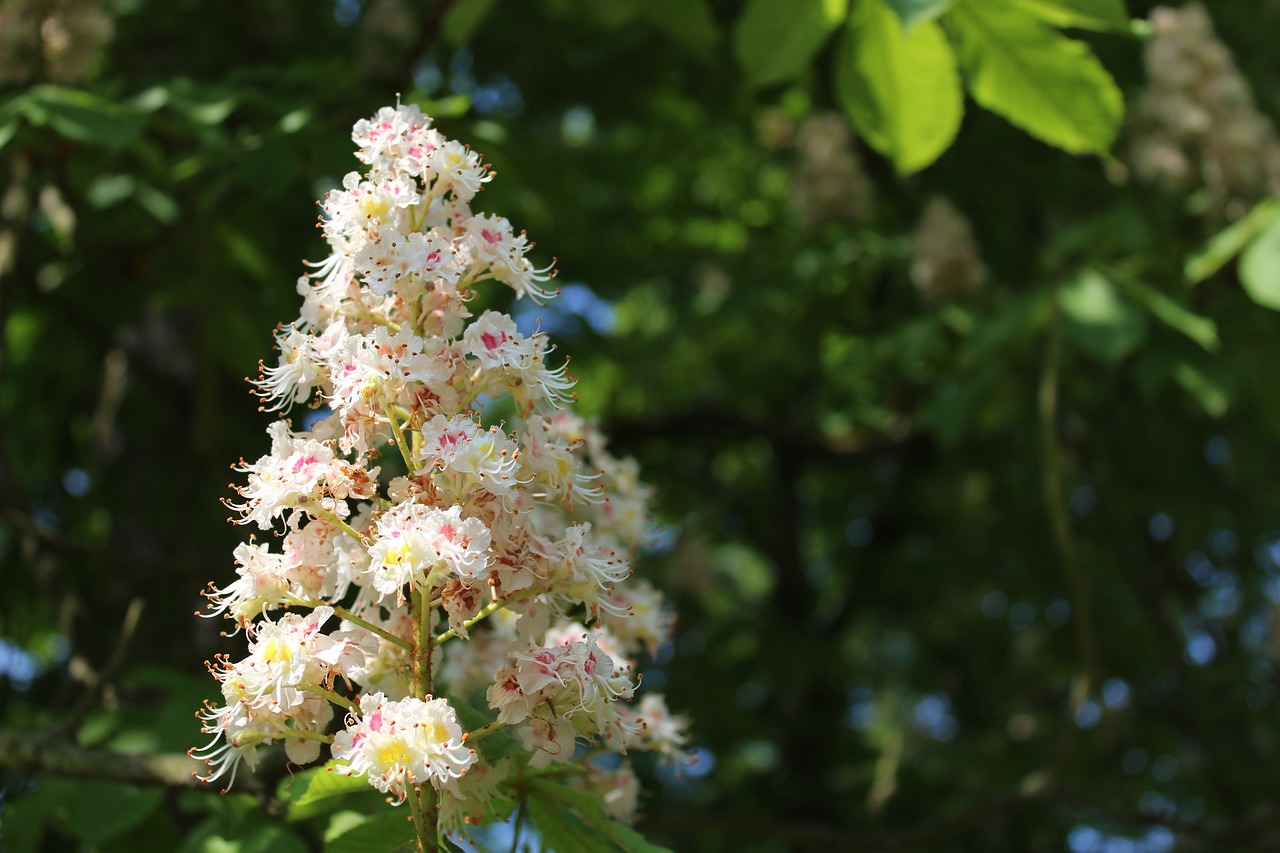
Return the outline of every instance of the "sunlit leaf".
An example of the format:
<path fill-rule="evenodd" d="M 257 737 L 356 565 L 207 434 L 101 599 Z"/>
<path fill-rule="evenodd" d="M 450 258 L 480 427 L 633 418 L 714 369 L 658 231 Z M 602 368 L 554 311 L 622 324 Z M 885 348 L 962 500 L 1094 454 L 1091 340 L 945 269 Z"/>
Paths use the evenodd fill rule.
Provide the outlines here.
<path fill-rule="evenodd" d="M 1270 222 L 1242 252 L 1239 266 L 1240 280 L 1248 296 L 1258 304 L 1274 310 L 1280 310 L 1280 217 L 1272 217 Z"/>
<path fill-rule="evenodd" d="M 852 13 L 837 60 L 836 85 L 838 98 L 861 135 L 876 149 L 890 158 L 900 173 L 912 173 L 930 164 L 948 147 L 958 131 L 963 111 L 961 86 L 952 51 L 937 24 L 923 21 L 907 30 L 894 12 L 881 0 L 860 0 Z"/>
<path fill-rule="evenodd" d="M 1128 28 L 1130 19 L 1122 0 L 1015 0 L 1016 4 L 1032 14 L 1055 26 L 1107 31 L 1108 30 L 1123 31 Z"/>
<path fill-rule="evenodd" d="M 982 106 L 998 114 L 1039 139 L 1072 153 L 1105 153 L 1111 146 L 1123 117 L 1123 98 L 1113 79 L 1085 43 L 1067 39 L 1021 9 L 1000 0 L 966 0 L 953 7 L 946 19 L 958 37 L 961 60 L 973 98 Z"/>

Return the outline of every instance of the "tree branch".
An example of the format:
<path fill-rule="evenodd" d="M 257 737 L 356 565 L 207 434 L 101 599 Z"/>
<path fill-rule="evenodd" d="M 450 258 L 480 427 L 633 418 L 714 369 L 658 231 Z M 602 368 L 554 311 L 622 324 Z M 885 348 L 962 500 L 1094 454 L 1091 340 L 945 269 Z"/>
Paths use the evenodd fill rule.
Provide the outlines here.
<path fill-rule="evenodd" d="M 202 790 L 214 793 L 219 791 L 218 786 L 202 782 L 195 775 L 208 770 L 202 761 L 183 754 L 129 754 L 107 750 L 83 748 L 56 734 L 6 730 L 0 730 L 0 770 L 8 770 L 26 775 L 45 774 L 66 778 L 115 782 L 145 787 Z M 237 781 L 239 789 L 252 794 L 262 794 L 265 789 L 259 780 L 247 774 Z"/>

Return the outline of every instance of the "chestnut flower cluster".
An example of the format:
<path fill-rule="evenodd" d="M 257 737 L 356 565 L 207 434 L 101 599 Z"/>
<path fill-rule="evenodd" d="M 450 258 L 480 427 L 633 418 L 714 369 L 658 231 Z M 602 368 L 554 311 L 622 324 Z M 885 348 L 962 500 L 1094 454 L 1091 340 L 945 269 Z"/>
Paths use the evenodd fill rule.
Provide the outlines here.
<path fill-rule="evenodd" d="M 1229 49 L 1215 33 L 1208 9 L 1195 1 L 1179 9 L 1156 7 L 1150 17 L 1152 35 L 1144 54 L 1149 83 L 1135 111 L 1128 161 L 1139 178 L 1177 192 L 1203 187 L 1211 215 L 1236 219 L 1259 197 L 1280 192 L 1280 140 L 1272 123 L 1258 108 L 1248 83 L 1237 67 Z"/>
<path fill-rule="evenodd" d="M 273 541 L 242 543 L 235 551 L 237 579 L 207 592 L 212 612 L 229 618 L 247 635 L 249 655 L 238 663 L 221 657 L 211 667 L 223 698 L 200 713 L 211 742 L 195 754 L 212 765 L 207 779 L 233 778 L 240 763 L 253 769 L 264 746 L 280 742 L 293 763 L 315 762 L 328 744 L 337 773 L 359 776 L 446 831 L 499 816 L 503 781 L 602 751 L 654 750 L 665 760 L 684 761 L 685 723 L 652 694 L 628 708 L 636 686 L 633 657 L 666 641 L 674 618 L 658 592 L 644 580 L 631 580 L 630 559 L 647 532 L 646 489 L 632 460 L 612 457 L 594 426 L 571 412 L 573 382 L 543 332 L 523 333 L 505 313 L 471 311 L 474 296 L 490 281 L 539 302 L 555 295 L 545 286 L 553 272 L 527 259 L 533 245 L 503 217 L 472 212 L 472 198 L 493 176 L 475 151 L 444 137 L 414 105 L 384 108 L 352 130 L 364 174 L 353 172 L 322 203 L 320 225 L 332 253 L 300 278 L 301 317 L 277 330 L 278 363 L 263 368 L 255 388 L 268 412 L 309 406 L 305 429 L 281 418 L 269 427 L 270 453 L 236 468 L 245 477 L 232 506 L 238 524 L 274 533 Z M 625 762 L 574 774 L 573 784 L 587 787 L 621 819 L 635 811 L 636 778 Z M 504 728 L 522 747 L 489 764 L 471 745 Z"/>
<path fill-rule="evenodd" d="M 944 196 L 933 196 L 927 202 L 912 236 L 912 261 L 910 272 L 912 281 L 926 303 L 936 305 L 979 293 L 987 283 L 988 272 L 968 219 Z"/>

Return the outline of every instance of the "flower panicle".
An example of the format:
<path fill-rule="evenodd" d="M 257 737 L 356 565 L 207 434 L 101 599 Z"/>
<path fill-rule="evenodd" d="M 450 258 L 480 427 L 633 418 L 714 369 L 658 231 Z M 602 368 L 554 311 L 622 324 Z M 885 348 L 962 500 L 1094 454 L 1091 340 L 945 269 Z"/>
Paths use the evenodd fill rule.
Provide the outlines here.
<path fill-rule="evenodd" d="M 281 416 L 269 426 L 270 452 L 234 467 L 243 480 L 227 503 L 235 523 L 275 534 L 235 548 L 236 578 L 206 590 L 209 614 L 230 617 L 248 641 L 244 659 L 218 658 L 209 667 L 223 694 L 198 714 L 211 742 L 191 753 L 211 766 L 204 779 L 234 778 L 242 763 L 252 772 L 266 747 L 280 743 L 293 764 L 317 762 L 328 745 L 335 772 L 362 777 L 396 803 L 411 802 L 416 821 L 454 830 L 500 818 L 518 767 L 573 762 L 584 742 L 612 751 L 650 749 L 669 759 L 687 739 L 681 718 L 623 708 L 636 692 L 634 656 L 667 643 L 674 625 L 671 611 L 653 585 L 632 579 L 632 559 L 647 534 L 649 493 L 633 461 L 612 456 L 596 426 L 573 413 L 574 382 L 547 335 L 492 309 L 474 315 L 469 306 L 480 287 L 508 287 L 513 299 L 550 300 L 554 264 L 530 260 L 535 244 L 504 217 L 473 211 L 470 204 L 494 175 L 477 152 L 444 136 L 416 106 L 399 104 L 356 123 L 351 135 L 364 171 L 351 173 L 321 201 L 320 229 L 331 253 L 299 276 L 300 316 L 275 330 L 277 361 L 262 365 L 252 387 L 262 410 Z M 617 787 L 607 799 L 623 815 L 636 800 L 634 773 L 592 771 L 593 785 Z M 499 730 L 509 739 L 504 758 L 490 761 L 477 746 Z M 496 424 L 489 414 L 505 398 L 508 418 Z M 308 413 L 297 427 L 285 416 L 301 407 Z"/>

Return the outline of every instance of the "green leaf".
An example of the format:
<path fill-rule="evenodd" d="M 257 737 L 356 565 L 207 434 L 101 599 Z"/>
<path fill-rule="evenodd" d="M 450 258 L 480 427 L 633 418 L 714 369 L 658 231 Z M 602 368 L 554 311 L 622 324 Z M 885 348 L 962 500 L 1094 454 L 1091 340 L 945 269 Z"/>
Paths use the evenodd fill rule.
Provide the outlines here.
<path fill-rule="evenodd" d="M 691 53 L 703 59 L 709 59 L 719 39 L 719 31 L 706 0 L 648 0 L 640 6 L 644 14 L 655 24 Z"/>
<path fill-rule="evenodd" d="M 1127 31 L 1131 22 L 1122 0 L 1015 0 L 1016 4 L 1037 17 L 1053 25 L 1103 31 Z"/>
<path fill-rule="evenodd" d="M 1125 291 L 1147 307 L 1155 317 L 1168 326 L 1189 338 L 1207 351 L 1216 352 L 1220 345 L 1216 323 L 1212 319 L 1195 313 L 1177 302 L 1166 294 L 1143 282 L 1134 280 L 1124 280 L 1119 283 Z"/>
<path fill-rule="evenodd" d="M 850 18 L 836 63 L 836 95 L 867 143 L 890 158 L 901 175 L 920 170 L 934 161 L 950 144 L 958 130 L 963 112 L 963 97 L 952 51 L 937 23 L 921 22 L 907 31 L 897 16 L 882 0 L 860 0 Z"/>
<path fill-rule="evenodd" d="M 584 822 L 570 810 L 553 801 L 541 799 L 530 799 L 528 806 L 529 815 L 538 830 L 545 847 L 560 853 L 603 853 L 620 849 L 604 836 Z"/>
<path fill-rule="evenodd" d="M 445 38 L 453 46 L 461 46 L 467 44 L 493 7 L 495 0 L 459 0 L 448 12 L 443 20 L 442 31 Z"/>
<path fill-rule="evenodd" d="M 1280 217 L 1273 217 L 1266 227 L 1244 250 L 1240 258 L 1239 271 L 1241 283 L 1249 297 L 1259 305 L 1280 311 Z"/>
<path fill-rule="evenodd" d="M 64 137 L 92 145 L 100 145 L 112 150 L 119 150 L 129 145 L 141 131 L 142 121 L 139 116 L 111 101 L 84 91 L 49 85 L 39 85 L 28 91 L 25 113 L 33 124 L 49 126 Z"/>
<path fill-rule="evenodd" d="M 1007 2 L 966 0 L 953 7 L 947 18 L 959 41 L 961 60 L 973 98 L 982 106 L 998 114 L 1039 139 L 1071 153 L 1104 153 L 1111 147 L 1123 117 L 1123 98 L 1113 79 L 1084 43 L 1063 37 L 1032 16 Z"/>
<path fill-rule="evenodd" d="M 1201 250 L 1187 260 L 1184 267 L 1184 275 L 1189 285 L 1197 284 L 1214 274 L 1239 253 L 1274 222 L 1280 212 L 1280 199 L 1271 196 L 1258 203 L 1241 219 L 1225 228 L 1211 238 Z"/>
<path fill-rule="evenodd" d="M 143 183 L 137 183 L 135 190 L 135 197 L 139 205 L 163 225 L 173 224 L 181 213 L 180 207 L 172 198 L 149 184 Z"/>
<path fill-rule="evenodd" d="M 636 831 L 608 817 L 599 799 L 595 795 L 544 779 L 536 779 L 531 782 L 530 808 L 542 801 L 553 802 L 573 810 L 580 816 L 585 826 L 629 853 L 672 853 L 668 849 L 651 843 Z"/>
<path fill-rule="evenodd" d="M 1131 303 L 1120 296 L 1112 282 L 1095 270 L 1085 270 L 1059 290 L 1059 302 L 1065 321 L 1065 330 L 1068 338 L 1083 350 L 1106 363 L 1117 363 L 1135 349 L 1146 338 L 1147 328 L 1144 315 Z"/>
<path fill-rule="evenodd" d="M 910 27 L 919 22 L 935 20 L 953 4 L 956 0 L 887 0 L 888 4 L 902 21 L 905 26 Z"/>
<path fill-rule="evenodd" d="M 325 853 L 379 853 L 390 850 L 401 844 L 414 838 L 415 829 L 409 819 L 409 810 L 405 807 L 367 820 L 335 837 L 326 840 L 324 849 Z"/>
<path fill-rule="evenodd" d="M 367 790 L 373 790 L 365 776 L 350 776 L 338 773 L 330 769 L 339 762 L 331 761 L 324 766 L 309 769 L 296 774 L 291 778 L 281 782 L 279 793 L 281 798 L 289 801 L 289 818 L 296 819 L 312 815 L 320 811 L 312 807 L 317 803 L 330 798 Z"/>
<path fill-rule="evenodd" d="M 793 79 L 803 72 L 831 33 L 845 19 L 849 0 L 749 0 L 734 29 L 734 44 L 735 54 L 750 84 L 758 87 Z"/>

